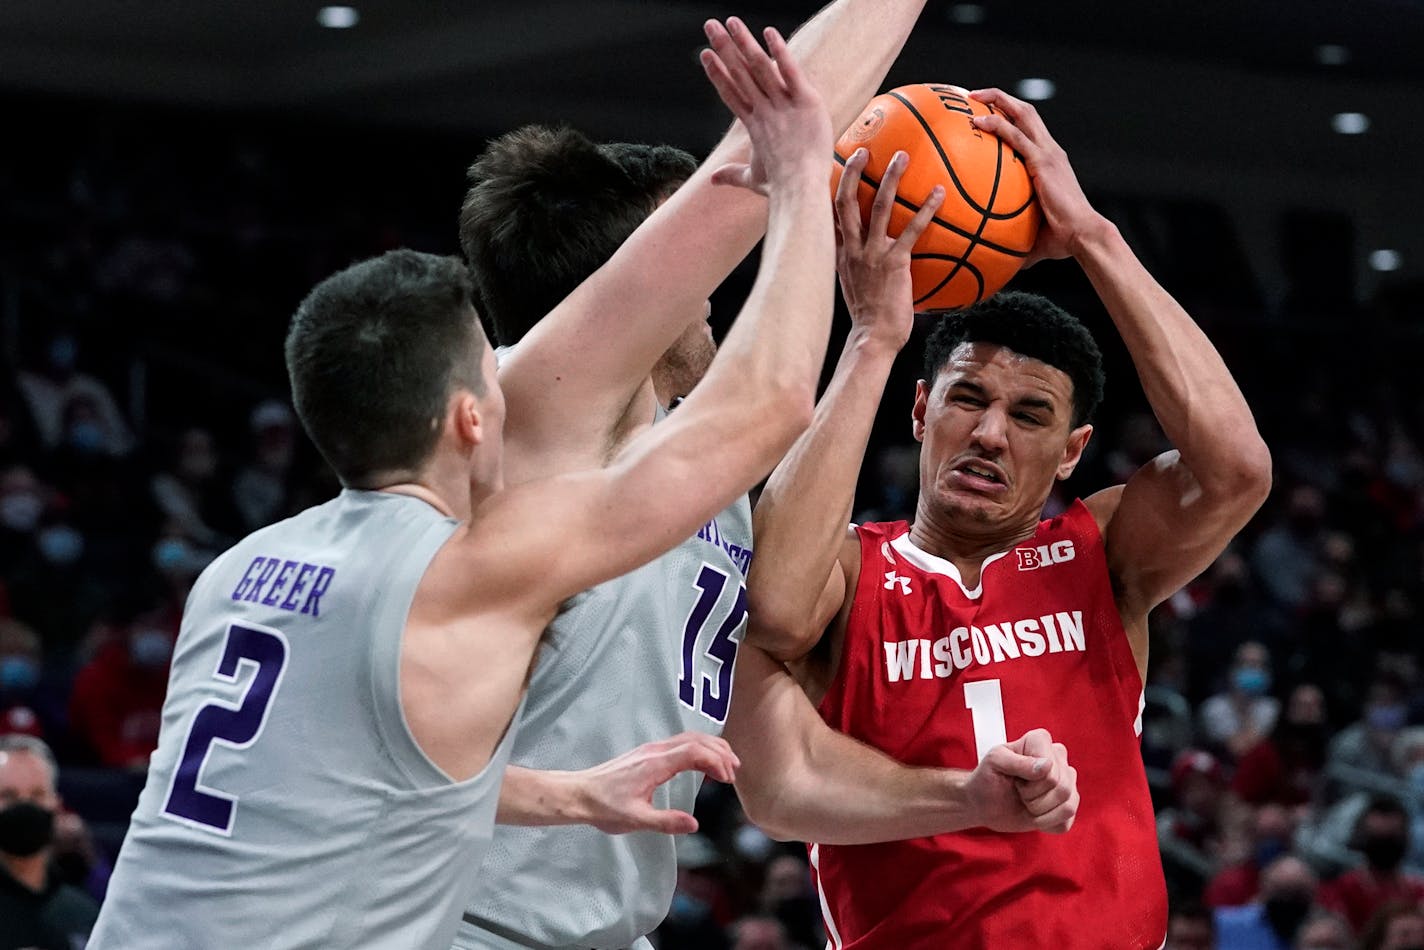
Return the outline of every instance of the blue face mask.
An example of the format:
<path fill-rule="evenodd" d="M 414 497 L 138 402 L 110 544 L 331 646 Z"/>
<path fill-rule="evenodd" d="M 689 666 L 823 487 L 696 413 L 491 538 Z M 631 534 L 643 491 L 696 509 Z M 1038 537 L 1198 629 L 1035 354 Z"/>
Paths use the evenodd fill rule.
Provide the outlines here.
<path fill-rule="evenodd" d="M 1250 667 L 1234 669 L 1232 676 L 1233 684 L 1237 690 L 1248 695 L 1257 696 L 1265 694 L 1271 686 L 1271 674 L 1267 671 L 1258 668 Z"/>
<path fill-rule="evenodd" d="M 55 525 L 44 530 L 37 536 L 37 544 L 42 556 L 51 563 L 60 566 L 67 566 L 76 562 L 82 554 L 85 546 L 83 535 L 73 528 L 66 525 Z"/>
<path fill-rule="evenodd" d="M 130 656 L 133 663 L 138 666 L 148 668 L 161 667 L 169 660 L 172 648 L 171 640 L 167 634 L 159 630 L 145 630 L 135 633 L 130 639 Z"/>
<path fill-rule="evenodd" d="M 39 663 L 30 657 L 17 655 L 11 655 L 0 658 L 0 691 L 11 692 L 25 692 L 31 690 L 38 684 L 41 670 Z"/>
<path fill-rule="evenodd" d="M 1399 730 L 1406 724 L 1407 716 L 1407 710 L 1405 706 L 1399 704 L 1373 705 L 1366 709 L 1366 721 L 1371 728 L 1380 731 L 1390 732 Z"/>
<path fill-rule="evenodd" d="M 81 421 L 73 424 L 68 431 L 68 441 L 71 447 L 80 453 L 89 454 L 97 453 L 104 447 L 105 441 L 104 430 L 98 423 L 91 421 Z"/>
<path fill-rule="evenodd" d="M 175 571 L 187 565 L 190 559 L 189 547 L 183 540 L 175 538 L 168 538 L 159 542 L 153 550 L 153 559 L 155 567 L 164 572 Z"/>

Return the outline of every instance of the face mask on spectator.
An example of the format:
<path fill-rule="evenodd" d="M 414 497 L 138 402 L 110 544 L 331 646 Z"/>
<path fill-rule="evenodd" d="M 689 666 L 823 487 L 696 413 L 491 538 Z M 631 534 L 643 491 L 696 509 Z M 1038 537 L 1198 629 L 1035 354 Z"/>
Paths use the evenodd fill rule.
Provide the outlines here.
<path fill-rule="evenodd" d="M 77 561 L 83 553 L 85 544 L 83 536 L 78 530 L 66 525 L 56 525 L 45 529 L 37 536 L 37 543 L 42 556 L 51 563 L 60 566 L 70 565 Z"/>
<path fill-rule="evenodd" d="M 68 429 L 67 438 L 69 445 L 77 452 L 84 454 L 95 454 L 103 449 L 105 442 L 105 436 L 103 428 L 97 422 L 84 420 L 72 424 Z"/>
<path fill-rule="evenodd" d="M 1268 837 L 1260 840 L 1257 844 L 1255 851 L 1255 860 L 1257 867 L 1264 868 L 1278 857 L 1284 854 L 1289 850 L 1286 842 L 1276 837 Z"/>
<path fill-rule="evenodd" d="M 1248 695 L 1257 696 L 1264 694 L 1269 690 L 1271 683 L 1271 676 L 1268 671 L 1254 667 L 1243 667 L 1233 670 L 1233 683 L 1236 689 Z"/>
<path fill-rule="evenodd" d="M 1371 728 L 1380 731 L 1397 731 L 1405 725 L 1407 717 L 1407 709 L 1401 704 L 1388 704 L 1386 705 L 1371 705 L 1366 712 L 1366 721 Z"/>
<path fill-rule="evenodd" d="M 192 554 L 188 544 L 180 538 L 165 538 L 156 545 L 153 551 L 153 561 L 156 568 L 165 573 L 179 570 L 185 567 L 190 563 Z"/>
<path fill-rule="evenodd" d="M 172 646 L 169 636 L 163 630 L 139 630 L 131 636 L 129 646 L 130 658 L 135 665 L 147 668 L 155 668 L 164 665 L 170 658 Z"/>
<path fill-rule="evenodd" d="M 44 510 L 44 503 L 37 494 L 25 490 L 8 494 L 0 499 L 0 523 L 14 532 L 27 533 L 35 529 Z"/>
<path fill-rule="evenodd" d="M 28 857 L 36 854 L 52 842 L 54 827 L 54 813 L 33 802 L 21 801 L 0 809 L 0 851 L 16 857 Z"/>
<path fill-rule="evenodd" d="M 1371 835 L 1364 838 L 1360 848 L 1371 868 L 1377 871 L 1393 871 L 1400 865 L 1407 851 L 1407 840 L 1402 836 L 1387 834 L 1385 835 Z"/>
<path fill-rule="evenodd" d="M 41 670 L 39 662 L 28 656 L 18 655 L 11 655 L 0 658 L 0 691 L 11 692 L 24 692 L 34 688 L 38 684 Z"/>

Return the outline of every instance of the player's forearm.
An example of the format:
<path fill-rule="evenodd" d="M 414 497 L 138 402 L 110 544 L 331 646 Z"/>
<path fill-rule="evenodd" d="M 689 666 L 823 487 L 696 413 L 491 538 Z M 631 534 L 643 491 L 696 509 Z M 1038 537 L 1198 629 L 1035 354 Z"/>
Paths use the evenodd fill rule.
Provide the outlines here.
<path fill-rule="evenodd" d="M 754 777 L 744 756 L 736 787 L 749 819 L 773 838 L 841 845 L 869 844 L 959 831 L 979 825 L 964 790 L 970 773 L 958 770 L 908 767 L 859 742 L 824 727 L 828 734 L 818 755 L 801 771 L 789 770 L 784 763 Z"/>
<path fill-rule="evenodd" d="M 496 818 L 498 824 L 528 826 L 542 826 L 576 824 L 586 820 L 587 814 L 578 773 L 571 772 L 536 770 L 512 765 L 507 768 L 501 789 Z"/>
<path fill-rule="evenodd" d="M 819 633 L 815 608 L 831 572 L 835 571 L 862 461 L 896 349 L 854 329 L 848 339 L 831 381 L 815 412 L 812 424 L 774 471 L 761 495 L 753 517 L 758 554 L 748 577 L 748 605 L 755 622 L 747 637 L 782 659 L 792 659 L 806 651 L 796 647 Z"/>
<path fill-rule="evenodd" d="M 1164 431 L 1204 492 L 1230 499 L 1259 496 L 1270 484 L 1270 459 L 1247 402 L 1213 344 L 1192 319 L 1140 263 L 1116 228 L 1104 218 L 1101 225 L 1082 237 L 1074 253 L 1104 303 L 1132 357 L 1147 398 Z"/>

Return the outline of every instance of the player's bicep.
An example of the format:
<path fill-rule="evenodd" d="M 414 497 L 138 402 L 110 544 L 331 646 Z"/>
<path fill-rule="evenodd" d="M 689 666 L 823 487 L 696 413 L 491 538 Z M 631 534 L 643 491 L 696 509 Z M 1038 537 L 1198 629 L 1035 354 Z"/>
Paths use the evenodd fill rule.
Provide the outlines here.
<path fill-rule="evenodd" d="M 1174 449 L 1157 457 L 1135 472 L 1125 485 L 1100 492 L 1086 501 L 1104 528 L 1108 563 L 1121 603 L 1143 616 L 1207 568 L 1250 516 L 1237 500 L 1214 496 L 1205 491 Z"/>

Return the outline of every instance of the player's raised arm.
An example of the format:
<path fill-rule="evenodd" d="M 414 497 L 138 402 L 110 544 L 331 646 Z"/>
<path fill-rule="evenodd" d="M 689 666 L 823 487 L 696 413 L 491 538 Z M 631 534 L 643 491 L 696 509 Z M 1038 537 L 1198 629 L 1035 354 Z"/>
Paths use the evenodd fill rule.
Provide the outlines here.
<path fill-rule="evenodd" d="M 700 169 L 624 243 L 614 257 L 523 338 L 501 365 L 500 379 L 509 403 L 512 449 L 517 463 L 521 450 L 536 452 L 546 465 L 567 459 L 566 469 L 582 467 L 589 456 L 599 458 L 659 356 L 703 313 L 706 299 L 762 237 L 767 225 L 766 201 L 752 191 L 730 191 L 713 184 L 712 172 L 726 165 L 750 161 L 750 140 L 744 123 L 738 121 Z M 792 51 L 829 108 L 835 131 L 848 127 L 882 81 L 924 5 L 924 0 L 836 0 L 801 28 L 789 43 Z M 733 18 L 708 30 L 712 48 L 725 53 L 751 38 L 745 25 Z"/>
<path fill-rule="evenodd" d="M 975 124 L 1001 137 L 1022 156 L 1033 179 L 1045 220 L 1031 259 L 1074 257 L 1087 274 L 1127 346 L 1152 409 L 1174 449 L 1147 463 L 1122 486 L 1088 498 L 1088 504 L 1104 529 L 1108 560 L 1125 622 L 1145 622 L 1146 613 L 1207 567 L 1265 500 L 1271 484 L 1271 460 L 1246 401 L 1214 346 L 1192 319 L 1143 267 L 1113 224 L 1090 206 L 1064 153 L 1032 106 L 996 89 L 973 93 L 1002 114 L 975 118 Z"/>
<path fill-rule="evenodd" d="M 812 426 L 777 467 L 762 494 L 753 516 L 758 552 L 748 575 L 749 640 L 783 661 L 804 656 L 853 591 L 859 568 L 859 545 L 853 533 L 846 530 L 859 470 L 890 368 L 913 326 L 913 299 L 909 269 L 911 248 L 940 205 L 944 191 L 938 185 L 903 232 L 892 239 L 887 230 L 899 181 L 909 157 L 901 152 L 893 159 L 875 199 L 868 222 L 863 222 L 856 196 L 867 154 L 860 149 L 849 159 L 834 199 L 841 237 L 836 264 L 853 325 L 829 387 L 817 407 Z"/>
<path fill-rule="evenodd" d="M 1068 764 L 1066 749 L 1038 729 L 1013 742 L 995 747 L 973 771 L 911 767 L 829 727 L 816 713 L 805 693 L 781 664 L 754 647 L 743 645 L 734 674 L 735 699 L 724 734 L 741 760 L 735 787 L 749 819 L 774 838 L 851 845 L 919 837 L 983 826 L 998 831 L 1066 831 L 1071 827 L 1078 808 L 1077 771 Z"/>
<path fill-rule="evenodd" d="M 635 438 L 609 466 L 532 482 L 506 490 L 475 511 L 471 533 L 516 540 L 496 570 L 508 571 L 509 588 L 522 598 L 558 600 L 634 568 L 685 539 L 765 475 L 809 423 L 832 315 L 834 240 L 824 158 L 832 131 L 823 105 L 775 30 L 767 31 L 768 53 L 749 36 L 731 54 L 703 51 L 704 66 L 722 98 L 750 130 L 759 159 L 753 168 L 721 172 L 717 177 L 769 192 L 769 229 L 759 274 L 747 301 L 702 384 L 666 420 Z M 531 576 L 528 565 L 544 566 Z"/>

